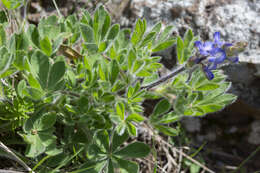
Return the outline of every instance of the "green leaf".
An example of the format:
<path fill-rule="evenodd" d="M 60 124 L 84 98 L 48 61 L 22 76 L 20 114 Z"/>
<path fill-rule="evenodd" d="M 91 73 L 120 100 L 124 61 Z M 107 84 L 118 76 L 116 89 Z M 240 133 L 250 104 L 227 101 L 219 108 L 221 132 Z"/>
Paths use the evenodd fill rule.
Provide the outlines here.
<path fill-rule="evenodd" d="M 93 54 L 97 53 L 99 49 L 97 44 L 93 43 L 86 43 L 82 45 L 84 46 L 83 47 L 89 52 L 87 53 Z"/>
<path fill-rule="evenodd" d="M 178 136 L 179 132 L 180 131 L 173 128 L 161 125 L 156 125 L 158 124 L 154 125 L 156 129 L 157 129 L 161 132 L 168 136 Z"/>
<path fill-rule="evenodd" d="M 203 84 L 202 84 L 198 86 L 196 86 L 196 90 L 199 91 L 203 91 L 214 90 L 220 87 L 220 85 L 213 83 L 205 83 Z"/>
<path fill-rule="evenodd" d="M 114 84 L 118 77 L 120 69 L 119 70 L 119 66 L 116 60 L 112 60 L 111 73 L 110 81 L 112 85 Z"/>
<path fill-rule="evenodd" d="M 129 138 L 129 136 L 126 130 L 123 134 L 119 135 L 118 133 L 114 132 L 112 140 L 112 150 L 113 152 Z"/>
<path fill-rule="evenodd" d="M 38 25 L 39 35 L 40 33 L 41 38 L 48 37 L 49 39 L 53 39 L 53 40 L 57 38 L 61 32 L 62 31 L 62 27 L 61 26 L 58 22 L 59 19 L 58 18 L 56 15 L 52 15 L 45 18 L 41 19 L 39 24 Z"/>
<path fill-rule="evenodd" d="M 107 49 L 108 45 L 108 42 L 101 42 L 99 45 L 98 50 L 99 52 L 103 52 Z"/>
<path fill-rule="evenodd" d="M 83 38 L 85 42 L 90 43 L 95 43 L 94 33 L 93 29 L 89 26 L 84 24 L 81 24 L 80 27 L 81 33 Z"/>
<path fill-rule="evenodd" d="M 167 123 L 172 123 L 180 120 L 181 116 L 180 115 L 175 112 L 177 111 L 173 111 L 171 112 L 170 112 L 162 116 L 158 121 L 158 123 L 166 124 Z"/>
<path fill-rule="evenodd" d="M 141 47 L 147 46 L 148 43 L 153 41 L 157 33 L 155 32 L 149 32 L 151 33 L 147 34 L 141 43 L 140 46 Z"/>
<path fill-rule="evenodd" d="M 157 22 L 159 23 L 155 24 L 151 30 L 151 32 L 154 32 L 159 33 L 161 29 L 162 25 L 162 23 L 161 22 Z"/>
<path fill-rule="evenodd" d="M 155 107 L 152 115 L 154 118 L 165 113 L 169 111 L 171 107 L 171 105 L 168 100 L 164 99 L 162 100 L 158 103 L 157 103 Z"/>
<path fill-rule="evenodd" d="M 157 52 L 168 48 L 173 45 L 176 41 L 175 39 L 171 39 L 167 40 L 157 45 L 156 46 L 156 47 L 152 49 L 152 52 Z"/>
<path fill-rule="evenodd" d="M 7 19 L 6 12 L 4 10 L 0 10 L 0 24 L 8 22 L 8 17 Z"/>
<path fill-rule="evenodd" d="M 43 38 L 40 42 L 40 46 L 42 51 L 48 56 L 50 56 L 52 53 L 52 47 L 51 42 L 47 36 Z"/>
<path fill-rule="evenodd" d="M 109 28 L 111 24 L 111 20 L 110 16 L 106 11 L 105 13 L 105 18 L 102 29 L 101 36 L 101 40 L 103 40 L 108 32 Z"/>
<path fill-rule="evenodd" d="M 28 36 L 33 44 L 37 47 L 40 48 L 40 37 L 38 29 L 33 25 L 29 25 L 29 27 L 27 31 Z"/>
<path fill-rule="evenodd" d="M 170 25 L 168 26 L 166 26 L 166 27 L 160 35 L 159 38 L 159 42 L 163 41 L 169 37 L 172 33 L 172 31 L 174 27 L 175 26 Z"/>
<path fill-rule="evenodd" d="M 132 44 L 135 45 L 141 40 L 142 40 L 143 36 L 143 35 L 145 31 L 144 23 L 139 19 L 138 19 L 136 23 L 135 28 L 132 35 L 131 40 Z"/>
<path fill-rule="evenodd" d="M 11 53 L 15 53 L 18 50 L 26 50 L 26 52 L 29 46 L 29 41 L 25 34 L 25 33 L 16 34 L 16 33 L 12 35 L 9 45 L 9 50 Z"/>
<path fill-rule="evenodd" d="M 88 161 L 81 166 L 80 169 L 81 170 L 83 170 L 77 173 L 102 173 L 101 171 L 103 170 L 107 163 L 106 159 L 105 161 L 101 161 L 97 162 Z"/>
<path fill-rule="evenodd" d="M 7 71 L 11 64 L 14 58 L 12 58 L 14 57 L 9 55 L 11 54 L 9 54 L 7 49 L 5 47 L 1 47 L 0 50 L 0 75 L 1 75 L 5 72 Z"/>
<path fill-rule="evenodd" d="M 136 60 L 134 63 L 132 70 L 133 74 L 134 73 L 138 72 L 139 69 L 141 69 L 141 66 L 142 68 L 145 62 L 141 60 Z"/>
<path fill-rule="evenodd" d="M 121 122 L 121 123 L 117 125 L 116 130 L 116 131 L 119 135 L 123 135 L 123 133 L 125 133 L 126 128 L 126 124 L 123 122 Z"/>
<path fill-rule="evenodd" d="M 215 104 L 209 104 L 207 105 L 200 105 L 199 108 L 200 108 L 206 113 L 216 112 L 222 109 L 223 109 L 224 106 L 223 105 Z"/>
<path fill-rule="evenodd" d="M 137 129 L 136 128 L 132 123 L 128 122 L 126 123 L 129 134 L 136 137 L 137 135 Z"/>
<path fill-rule="evenodd" d="M 55 144 L 56 144 L 56 136 L 52 134 L 54 130 L 54 128 L 49 129 L 44 131 L 39 131 L 38 134 L 40 138 L 43 145 L 47 147 L 52 145 Z"/>
<path fill-rule="evenodd" d="M 102 131 L 98 131 L 96 135 L 96 141 L 98 145 L 103 147 L 106 151 L 109 151 L 109 136 L 107 131 L 105 130 L 100 130 Z"/>
<path fill-rule="evenodd" d="M 129 51 L 128 58 L 128 69 L 132 69 L 132 67 L 136 59 L 136 55 L 134 51 L 132 49 Z"/>
<path fill-rule="evenodd" d="M 33 88 L 35 88 L 41 90 L 42 89 L 40 84 L 37 79 L 36 80 L 32 74 L 29 74 L 27 78 L 29 85 Z"/>
<path fill-rule="evenodd" d="M 184 44 L 181 38 L 181 37 L 178 36 L 177 39 L 177 56 L 179 64 L 183 64 L 184 60 L 183 61 L 184 48 Z"/>
<path fill-rule="evenodd" d="M 27 148 L 25 154 L 27 157 L 34 158 L 41 154 L 45 151 L 46 147 L 43 144 L 39 136 L 40 135 L 27 134 L 29 135 L 23 135 L 23 138 L 31 145 L 27 145 Z"/>
<path fill-rule="evenodd" d="M 16 51 L 16 53 L 15 58 L 13 64 L 17 69 L 22 71 L 23 70 L 30 71 L 30 68 L 28 59 L 27 52 L 23 50 L 20 50 Z"/>
<path fill-rule="evenodd" d="M 50 128 L 53 127 L 56 121 L 56 114 L 54 113 L 46 113 L 44 114 L 40 117 L 40 118 L 35 121 L 33 125 L 35 127 L 33 128 L 39 131 L 42 131 Z"/>
<path fill-rule="evenodd" d="M 122 102 L 118 102 L 116 105 L 116 109 L 117 115 L 121 118 L 119 119 L 124 120 L 125 108 L 124 104 Z"/>
<path fill-rule="evenodd" d="M 21 0 L 1 0 L 4 6 L 10 10 L 11 10 L 18 8 L 21 4 L 22 6 L 23 1 Z"/>
<path fill-rule="evenodd" d="M 106 40 L 114 40 L 117 36 L 119 32 L 120 28 L 120 25 L 119 24 L 115 24 L 112 26 L 111 27 L 108 33 Z"/>
<path fill-rule="evenodd" d="M 133 113 L 129 115 L 126 119 L 126 121 L 132 121 L 140 123 L 141 122 L 144 120 L 144 117 L 141 115 L 137 113 Z"/>
<path fill-rule="evenodd" d="M 0 47 L 2 47 L 6 42 L 6 36 L 4 27 L 1 23 L 0 26 Z"/>
<path fill-rule="evenodd" d="M 108 163 L 107 173 L 114 173 L 114 169 L 113 164 L 111 158 L 110 160 L 109 158 Z"/>
<path fill-rule="evenodd" d="M 118 158 L 116 158 L 116 160 L 120 167 L 121 171 L 121 173 L 139 173 L 139 167 L 137 163 L 130 161 Z"/>
<path fill-rule="evenodd" d="M 64 61 L 59 61 L 55 63 L 51 68 L 48 81 L 48 89 L 54 89 L 57 84 L 61 81 L 65 73 L 66 69 L 65 70 L 65 65 Z"/>
<path fill-rule="evenodd" d="M 192 43 L 193 37 L 194 37 L 191 29 L 187 30 L 184 36 L 184 47 L 188 47 L 190 44 L 190 43 L 194 44 Z"/>
<path fill-rule="evenodd" d="M 18 95 L 22 98 L 24 98 L 25 94 L 24 95 L 24 91 L 26 88 L 26 81 L 25 80 L 21 80 L 17 86 L 17 91 Z"/>
<path fill-rule="evenodd" d="M 136 142 L 132 143 L 123 148 L 113 154 L 126 158 L 126 157 L 129 158 L 139 158 L 146 157 L 150 152 L 150 147 L 147 145 L 141 142 Z"/>
<path fill-rule="evenodd" d="M 42 91 L 38 89 L 34 88 L 27 88 L 27 94 L 28 92 L 27 97 L 28 95 L 31 99 L 37 101 L 35 100 L 40 100 L 44 95 L 45 93 Z"/>
<path fill-rule="evenodd" d="M 39 51 L 35 51 L 32 56 L 31 61 L 30 70 L 34 77 L 36 77 L 41 85 L 42 89 L 48 88 L 47 87 L 47 83 L 49 72 L 50 65 L 48 56 L 44 55 L 43 53 Z"/>
<path fill-rule="evenodd" d="M 52 156 L 52 157 L 62 153 L 63 151 L 63 149 L 58 149 L 56 148 L 56 144 L 54 143 L 52 144 L 47 147 L 45 152 L 48 156 L 46 157 L 51 156 Z"/>
<path fill-rule="evenodd" d="M 222 95 L 217 97 L 217 98 L 214 99 L 215 103 L 224 104 L 222 105 L 227 105 L 233 103 L 237 98 L 238 97 L 232 94 L 226 94 L 226 93 Z"/>

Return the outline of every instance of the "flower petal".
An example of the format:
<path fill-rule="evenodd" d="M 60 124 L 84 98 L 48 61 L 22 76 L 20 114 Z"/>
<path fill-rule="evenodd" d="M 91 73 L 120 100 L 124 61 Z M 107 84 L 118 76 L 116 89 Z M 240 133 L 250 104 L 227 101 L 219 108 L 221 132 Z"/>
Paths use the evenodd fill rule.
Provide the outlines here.
<path fill-rule="evenodd" d="M 236 63 L 240 60 L 239 59 L 236 55 L 235 57 L 228 57 L 228 60 L 234 63 Z"/>
<path fill-rule="evenodd" d="M 195 41 L 194 43 L 197 48 L 201 49 L 202 45 L 201 41 Z"/>
<path fill-rule="evenodd" d="M 203 67 L 203 69 L 204 73 L 208 80 L 212 80 L 214 77 L 214 73 L 213 75 L 212 71 L 209 70 L 207 66 Z"/>
<path fill-rule="evenodd" d="M 214 48 L 214 44 L 211 42 L 208 41 L 203 44 L 203 49 L 206 51 L 210 51 Z"/>
<path fill-rule="evenodd" d="M 215 63 L 211 63 L 207 66 L 208 70 L 216 70 L 217 68 L 217 63 L 213 62 Z"/>
<path fill-rule="evenodd" d="M 214 41 L 217 42 L 221 41 L 220 40 L 220 32 L 215 32 L 213 36 L 214 37 Z"/>
<path fill-rule="evenodd" d="M 224 61 L 226 58 L 226 54 L 224 50 L 220 48 L 214 48 L 216 49 L 211 49 L 213 50 L 209 53 L 211 53 L 211 57 L 208 58 L 209 63 L 210 62 L 214 62 L 219 64 L 223 62 L 224 62 Z"/>

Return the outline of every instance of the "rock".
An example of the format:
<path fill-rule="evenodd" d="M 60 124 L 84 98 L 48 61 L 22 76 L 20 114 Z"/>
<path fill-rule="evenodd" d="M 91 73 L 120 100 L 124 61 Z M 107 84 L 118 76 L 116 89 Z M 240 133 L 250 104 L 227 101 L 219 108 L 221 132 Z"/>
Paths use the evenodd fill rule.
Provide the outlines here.
<path fill-rule="evenodd" d="M 256 121 L 251 124 L 251 130 L 250 134 L 248 138 L 248 141 L 249 143 L 257 145 L 260 144 L 260 120 Z"/>

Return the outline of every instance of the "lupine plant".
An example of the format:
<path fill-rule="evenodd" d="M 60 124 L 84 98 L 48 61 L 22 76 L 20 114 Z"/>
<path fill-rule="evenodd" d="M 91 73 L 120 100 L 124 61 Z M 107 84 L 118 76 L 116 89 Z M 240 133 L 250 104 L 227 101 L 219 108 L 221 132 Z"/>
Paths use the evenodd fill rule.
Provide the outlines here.
<path fill-rule="evenodd" d="M 246 44 L 238 43 L 225 43 L 220 40 L 220 32 L 215 32 L 213 42 L 202 42 L 188 29 L 183 38 L 172 36 L 173 26 L 162 27 L 162 23 L 158 23 L 149 30 L 145 19 L 138 19 L 133 30 L 127 29 L 121 29 L 119 24 L 112 24 L 110 16 L 103 6 L 99 6 L 92 15 L 87 11 L 83 11 L 81 15 L 76 14 L 66 17 L 49 16 L 41 19 L 39 25 L 24 25 L 17 31 L 7 35 L 7 30 L 10 26 L 6 13 L 1 10 L 0 39 L 0 99 L 0 132 L 4 137 L 0 140 L 8 146 L 8 142 L 4 134 L 12 130 L 15 134 L 13 140 L 26 146 L 26 151 L 20 155 L 29 165 L 34 166 L 33 171 L 42 172 L 62 172 L 111 173 L 115 172 L 130 173 L 139 173 L 139 165 L 130 159 L 146 157 L 150 152 L 150 146 L 144 143 L 131 140 L 138 136 L 138 130 L 142 124 L 146 124 L 154 131 L 169 136 L 178 136 L 180 128 L 173 128 L 175 123 L 185 116 L 201 116 L 221 110 L 236 99 L 234 95 L 227 93 L 231 83 L 226 81 L 226 77 L 218 67 L 229 60 L 234 63 L 238 62 L 237 54 L 243 50 Z M 160 62 L 161 57 L 155 55 L 155 53 L 166 49 L 176 44 L 178 65 L 170 73 L 160 77 L 158 72 L 163 66 Z M 142 103 L 147 99 L 154 99 L 159 100 L 150 115 L 144 116 L 144 107 Z M 2 1 L 7 8 L 13 9 L 20 5 L 8 5 L 9 1 Z"/>

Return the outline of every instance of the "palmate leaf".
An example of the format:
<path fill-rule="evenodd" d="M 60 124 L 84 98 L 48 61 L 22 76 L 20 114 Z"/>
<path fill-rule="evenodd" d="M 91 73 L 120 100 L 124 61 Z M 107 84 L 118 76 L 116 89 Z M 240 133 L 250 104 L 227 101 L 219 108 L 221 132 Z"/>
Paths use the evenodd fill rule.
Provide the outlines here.
<path fill-rule="evenodd" d="M 62 30 L 61 31 L 61 27 L 59 23 L 58 22 L 58 17 L 56 15 L 52 15 L 45 18 L 41 19 L 39 24 L 38 25 L 38 29 L 40 37 L 43 38 L 47 37 L 51 40 L 55 40 L 58 37 Z"/>
<path fill-rule="evenodd" d="M 8 52 L 7 48 L 3 47 L 1 47 L 0 50 L 0 75 L 1 75 L 7 71 L 12 63 L 14 59 L 13 56 L 11 56 Z"/>
<path fill-rule="evenodd" d="M 110 81 L 112 85 L 114 84 L 118 77 L 120 69 L 119 70 L 119 66 L 116 60 L 113 60 L 111 64 L 111 70 Z"/>
<path fill-rule="evenodd" d="M 151 118 L 150 116 L 151 121 L 155 120 L 157 121 L 156 119 L 161 115 L 169 111 L 171 107 L 171 105 L 167 99 L 164 99 L 162 100 L 158 103 L 156 105 L 154 109 Z"/>
<path fill-rule="evenodd" d="M 173 128 L 163 125 L 155 124 L 157 125 L 154 125 L 155 128 L 161 132 L 168 136 L 175 136 L 179 135 L 179 130 Z"/>
<path fill-rule="evenodd" d="M 95 43 L 94 31 L 89 25 L 81 24 L 80 27 L 81 33 L 83 38 L 86 43 Z"/>
<path fill-rule="evenodd" d="M 139 171 L 139 167 L 137 163 L 135 162 L 130 161 L 118 158 L 116 158 L 116 160 L 120 167 L 121 173 L 138 173 Z"/>
<path fill-rule="evenodd" d="M 129 137 L 128 133 L 125 131 L 126 132 L 121 135 L 119 135 L 119 134 L 115 132 L 113 135 L 112 148 L 111 148 L 113 152 L 117 150 L 120 146 L 121 145 L 126 141 Z"/>
<path fill-rule="evenodd" d="M 23 4 L 23 0 L 1 0 L 4 6 L 10 10 L 13 10 L 17 8 Z"/>
<path fill-rule="evenodd" d="M 115 24 L 112 26 L 111 27 L 108 32 L 106 39 L 107 40 L 114 40 L 117 36 L 119 32 L 120 28 L 120 25 L 119 24 Z"/>
<path fill-rule="evenodd" d="M 139 158 L 146 157 L 150 152 L 150 147 L 147 145 L 141 142 L 135 142 L 133 143 L 132 143 L 121 149 L 115 152 L 114 155 L 119 156 L 126 158 Z"/>
<path fill-rule="evenodd" d="M 47 36 L 45 37 L 41 40 L 40 41 L 40 46 L 42 51 L 48 56 L 50 56 L 52 53 L 52 46 L 51 42 Z"/>
<path fill-rule="evenodd" d="M 31 61 L 31 65 L 30 67 L 32 75 L 37 79 L 40 84 L 42 89 L 45 90 L 56 90 L 59 85 L 62 84 L 61 81 L 63 77 L 65 74 L 66 68 L 65 70 L 65 65 L 64 61 L 60 61 L 56 62 L 52 65 L 50 64 L 49 57 L 45 55 L 41 52 L 39 51 L 35 51 L 32 56 Z"/>

